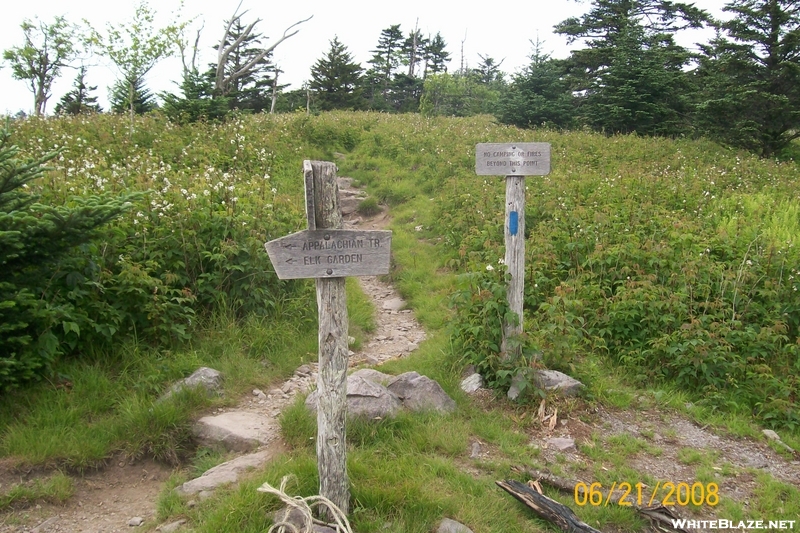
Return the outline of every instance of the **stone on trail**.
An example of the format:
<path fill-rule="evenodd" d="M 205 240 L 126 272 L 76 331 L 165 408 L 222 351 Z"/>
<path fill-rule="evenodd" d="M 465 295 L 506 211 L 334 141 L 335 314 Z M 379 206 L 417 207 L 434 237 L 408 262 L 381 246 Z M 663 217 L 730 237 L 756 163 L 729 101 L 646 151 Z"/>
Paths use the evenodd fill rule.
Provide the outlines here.
<path fill-rule="evenodd" d="M 385 386 L 388 383 L 395 377 L 381 372 L 373 369 L 368 368 L 364 368 L 356 371 L 349 375 L 354 378 L 356 376 L 361 377 L 369 381 L 380 384 Z"/>
<path fill-rule="evenodd" d="M 547 443 L 548 447 L 551 447 L 559 451 L 576 450 L 575 443 L 574 439 L 565 437 L 559 437 L 555 438 L 548 439 Z"/>
<path fill-rule="evenodd" d="M 392 298 L 383 302 L 382 307 L 384 310 L 395 311 L 395 312 L 401 310 L 406 304 L 406 302 L 400 298 Z"/>
<path fill-rule="evenodd" d="M 415 372 L 409 372 L 396 376 L 391 376 L 372 369 L 360 369 L 347 377 L 347 411 L 349 416 L 358 416 L 374 419 L 394 416 L 401 407 L 414 411 L 433 410 L 442 413 L 450 413 L 456 409 L 456 404 L 447 394 L 436 381 Z M 318 391 L 314 391 L 307 398 L 305 404 L 312 412 L 317 410 Z"/>
<path fill-rule="evenodd" d="M 394 416 L 402 404 L 400 400 L 384 386 L 367 379 L 356 373 L 347 377 L 347 412 L 349 416 L 362 417 L 373 419 Z M 305 404 L 312 411 L 316 412 L 317 406 L 318 391 L 314 390 L 307 398 Z"/>
<path fill-rule="evenodd" d="M 223 376 L 219 371 L 206 367 L 201 367 L 189 376 L 177 382 L 159 398 L 159 401 L 163 401 L 182 390 L 202 387 L 210 394 L 219 394 L 221 391 Z"/>
<path fill-rule="evenodd" d="M 401 399 L 403 406 L 412 411 L 419 411 L 432 410 L 442 413 L 451 413 L 457 408 L 455 403 L 436 381 L 415 372 L 407 372 L 396 377 L 387 385 L 387 389 L 395 394 Z"/>
<path fill-rule="evenodd" d="M 271 418 L 257 413 L 241 411 L 230 411 L 218 415 L 203 417 L 193 425 L 193 434 L 201 445 L 212 447 L 223 446 L 226 450 L 244 452 L 253 450 L 261 445 L 269 443 L 273 436 Z"/>
<path fill-rule="evenodd" d="M 199 477 L 189 481 L 175 488 L 175 491 L 182 495 L 191 495 L 196 494 L 200 495 L 209 494 L 221 485 L 237 482 L 241 476 L 251 470 L 260 468 L 280 452 L 280 448 L 276 449 L 269 448 L 259 452 L 242 456 L 211 468 Z"/>
<path fill-rule="evenodd" d="M 444 518 L 439 525 L 436 533 L 474 533 L 471 529 L 464 525 L 454 520 L 448 518 Z"/>

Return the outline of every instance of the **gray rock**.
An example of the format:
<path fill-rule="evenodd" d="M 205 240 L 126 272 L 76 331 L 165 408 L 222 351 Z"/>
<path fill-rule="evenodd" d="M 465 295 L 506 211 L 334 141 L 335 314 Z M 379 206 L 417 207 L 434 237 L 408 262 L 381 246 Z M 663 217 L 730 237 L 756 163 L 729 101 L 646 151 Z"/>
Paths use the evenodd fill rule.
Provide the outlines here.
<path fill-rule="evenodd" d="M 215 489 L 222 485 L 236 482 L 248 471 L 261 467 L 273 458 L 280 451 L 267 449 L 259 452 L 242 456 L 211 468 L 199 477 L 189 481 L 175 488 L 175 491 L 182 495 L 196 495 L 202 499 L 211 495 Z"/>
<path fill-rule="evenodd" d="M 448 518 L 444 518 L 439 525 L 436 533 L 474 533 L 471 529 L 464 525 L 454 520 Z"/>
<path fill-rule="evenodd" d="M 221 390 L 223 378 L 222 374 L 216 370 L 206 367 L 201 367 L 189 376 L 173 384 L 171 388 L 160 397 L 159 401 L 165 400 L 182 390 L 202 387 L 210 394 L 219 394 Z"/>
<path fill-rule="evenodd" d="M 479 459 L 481 455 L 481 447 L 479 442 L 475 442 L 472 444 L 470 458 L 473 459 Z"/>
<path fill-rule="evenodd" d="M 132 527 L 136 527 L 140 526 L 144 523 L 144 519 L 141 517 L 135 516 L 137 517 L 132 517 L 128 522 L 128 526 Z"/>
<path fill-rule="evenodd" d="M 447 394 L 436 381 L 415 372 L 407 372 L 396 377 L 388 383 L 387 389 L 395 394 L 401 399 L 403 406 L 413 411 L 434 410 L 441 413 L 449 413 L 455 411 L 457 405 Z"/>
<path fill-rule="evenodd" d="M 349 379 L 355 377 L 361 377 L 369 381 L 380 384 L 384 386 L 392 380 L 395 377 L 370 368 L 362 368 L 350 374 Z"/>
<path fill-rule="evenodd" d="M 366 379 L 360 375 L 353 374 L 347 378 L 347 407 L 348 415 L 373 419 L 394 416 L 402 404 L 399 398 L 385 387 Z M 306 400 L 305 405 L 314 412 L 317 408 L 318 391 L 314 391 Z"/>
<path fill-rule="evenodd" d="M 180 529 L 183 525 L 187 523 L 187 519 L 181 519 L 176 521 L 166 524 L 160 526 L 155 529 L 162 533 L 173 533 Z"/>
<path fill-rule="evenodd" d="M 554 438 L 548 439 L 547 443 L 548 447 L 551 447 L 559 451 L 566 451 L 571 449 L 576 450 L 574 439 L 563 437 Z"/>
<path fill-rule="evenodd" d="M 57 515 L 49 518 L 32 529 L 29 533 L 42 533 L 49 530 L 50 526 L 56 523 L 60 517 Z M 60 531 L 60 528 L 57 528 L 56 531 Z"/>
<path fill-rule="evenodd" d="M 473 373 L 461 381 L 460 387 L 465 393 L 471 394 L 483 387 L 483 379 L 481 375 L 477 373 Z"/>
<path fill-rule="evenodd" d="M 272 519 L 274 524 L 284 523 L 293 525 L 299 531 L 304 531 L 305 525 L 303 513 L 298 508 L 286 506 L 274 512 Z"/>
<path fill-rule="evenodd" d="M 386 310 L 394 311 L 398 311 L 402 309 L 406 304 L 406 302 L 400 298 L 394 298 L 384 301 L 382 308 Z"/>
<path fill-rule="evenodd" d="M 582 383 L 558 371 L 552 370 L 537 370 L 534 376 L 534 383 L 533 385 L 548 392 L 556 393 L 559 397 L 565 397 L 576 396 L 585 387 Z M 523 375 L 519 373 L 512 378 L 512 383 L 506 396 L 511 400 L 517 399 L 521 393 L 521 385 L 524 379 Z"/>
<path fill-rule="evenodd" d="M 555 370 L 540 370 L 536 372 L 535 382 L 538 387 L 546 390 L 556 392 L 562 397 L 568 397 L 578 395 L 584 387 L 582 383 L 567 375 Z"/>
<path fill-rule="evenodd" d="M 271 439 L 271 419 L 258 413 L 232 411 L 217 415 L 203 417 L 193 425 L 193 434 L 200 444 L 211 447 L 217 447 L 221 446 L 227 450 L 243 452 L 250 451 L 263 444 L 267 444 Z"/>

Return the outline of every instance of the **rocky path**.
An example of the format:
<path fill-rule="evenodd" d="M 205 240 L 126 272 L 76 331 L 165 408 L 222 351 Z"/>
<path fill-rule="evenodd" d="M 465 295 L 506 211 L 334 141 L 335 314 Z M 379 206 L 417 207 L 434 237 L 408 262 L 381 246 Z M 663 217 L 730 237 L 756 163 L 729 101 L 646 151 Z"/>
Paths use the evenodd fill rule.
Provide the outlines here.
<path fill-rule="evenodd" d="M 42 504 L 23 510 L 0 514 L 0 533 L 118 533 L 135 531 L 137 526 L 156 526 L 156 501 L 164 483 L 173 472 L 169 467 L 150 461 L 127 462 L 119 459 L 103 470 L 74 478 L 75 494 L 64 506 Z M 287 381 L 263 391 L 256 389 L 235 407 L 225 408 L 203 418 L 206 428 L 199 427 L 200 435 L 207 429 L 207 439 L 230 440 L 229 428 L 244 432 L 244 442 L 233 443 L 228 448 L 244 453 L 240 458 L 216 470 L 225 479 L 231 480 L 248 468 L 267 461 L 276 453 L 284 449 L 281 440 L 278 418 L 282 410 L 316 383 L 317 364 L 302 365 Z M 395 358 L 407 356 L 425 337 L 425 333 L 394 288 L 376 277 L 358 278 L 364 291 L 373 301 L 376 311 L 376 329 L 359 352 L 351 353 L 350 366 L 376 365 Z M 349 178 L 340 178 L 340 192 L 347 228 L 385 229 L 389 222 L 388 214 L 382 213 L 365 220 L 357 215 L 356 208 L 365 193 L 352 187 Z M 186 483 L 182 488 L 187 495 L 203 496 L 216 482 L 205 476 Z M 13 476 L 0 476 L 0 490 L 17 481 Z M 159 524 L 156 530 L 169 531 L 180 524 Z"/>

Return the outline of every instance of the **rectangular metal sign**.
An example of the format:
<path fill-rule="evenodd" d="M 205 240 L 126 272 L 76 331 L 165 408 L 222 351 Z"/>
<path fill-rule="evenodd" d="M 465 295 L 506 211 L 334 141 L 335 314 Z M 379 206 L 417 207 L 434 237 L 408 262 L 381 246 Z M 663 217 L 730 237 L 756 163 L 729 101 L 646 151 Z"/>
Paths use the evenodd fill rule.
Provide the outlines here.
<path fill-rule="evenodd" d="M 507 175 L 546 175 L 550 173 L 550 159 L 551 147 L 550 143 L 478 143 L 476 147 L 476 174 L 500 176 Z"/>
<path fill-rule="evenodd" d="M 265 246 L 279 279 L 323 278 L 380 275 L 389 273 L 392 231 L 379 230 L 334 230 L 305 230 L 267 242 Z"/>

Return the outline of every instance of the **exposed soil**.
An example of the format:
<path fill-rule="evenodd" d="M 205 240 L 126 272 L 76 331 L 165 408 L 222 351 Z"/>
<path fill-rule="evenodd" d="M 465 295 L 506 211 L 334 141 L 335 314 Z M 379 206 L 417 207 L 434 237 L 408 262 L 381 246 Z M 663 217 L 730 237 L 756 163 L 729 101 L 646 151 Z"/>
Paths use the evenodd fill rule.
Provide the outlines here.
<path fill-rule="evenodd" d="M 652 408 L 644 398 L 638 407 L 623 411 L 600 410 L 579 402 L 567 409 L 568 416 L 557 418 L 551 430 L 552 418 L 533 424 L 534 413 L 521 414 L 529 420 L 520 424 L 529 433 L 531 450 L 538 450 L 538 461 L 569 477 L 591 483 L 604 466 L 593 462 L 576 448 L 557 451 L 549 441 L 555 437 L 570 437 L 580 446 L 591 446 L 616 435 L 628 434 L 642 439 L 652 446 L 649 451 L 639 451 L 630 457 L 629 466 L 656 481 L 693 484 L 697 479 L 697 463 L 680 456 L 682 449 L 694 449 L 712 457 L 712 470 L 724 472 L 720 477 L 719 494 L 747 504 L 756 488 L 756 475 L 763 471 L 786 483 L 800 485 L 800 461 L 777 454 L 763 441 L 733 438 L 702 427 L 675 413 L 665 413 Z M 106 468 L 74 477 L 75 493 L 64 505 L 42 504 L 0 513 L 0 533 L 43 533 L 47 532 L 80 533 L 110 533 L 136 530 L 128 522 L 135 517 L 144 518 L 144 526 L 155 526 L 155 503 L 165 481 L 173 471 L 170 467 L 150 461 L 126 462 L 113 461 Z M 374 365 L 409 354 L 425 337 L 425 333 L 393 287 L 375 277 L 359 278 L 364 290 L 374 301 L 377 312 L 375 332 L 359 351 L 351 356 L 351 366 Z M 287 382 L 274 386 L 263 394 L 245 397 L 235 409 L 256 410 L 271 417 L 276 440 L 280 439 L 277 418 L 282 409 L 315 381 L 316 364 L 302 366 Z M 480 476 L 481 464 L 500 457 L 500 450 L 475 438 L 461 463 L 464 471 Z M 0 492 L 5 492 L 10 485 L 47 475 L 40 472 L 15 472 L 0 461 Z M 364 221 L 354 213 L 348 215 L 348 226 L 366 229 L 384 229 L 388 223 L 388 215 L 383 212 Z M 692 514 L 683 508 L 678 511 L 688 518 L 708 519 L 725 518 L 714 514 L 714 509 L 706 506 Z M 488 391 L 478 391 L 473 401 L 486 404 L 496 402 Z M 353 193 L 348 180 L 339 182 L 343 191 Z M 552 414 L 552 405 L 544 413 Z"/>

